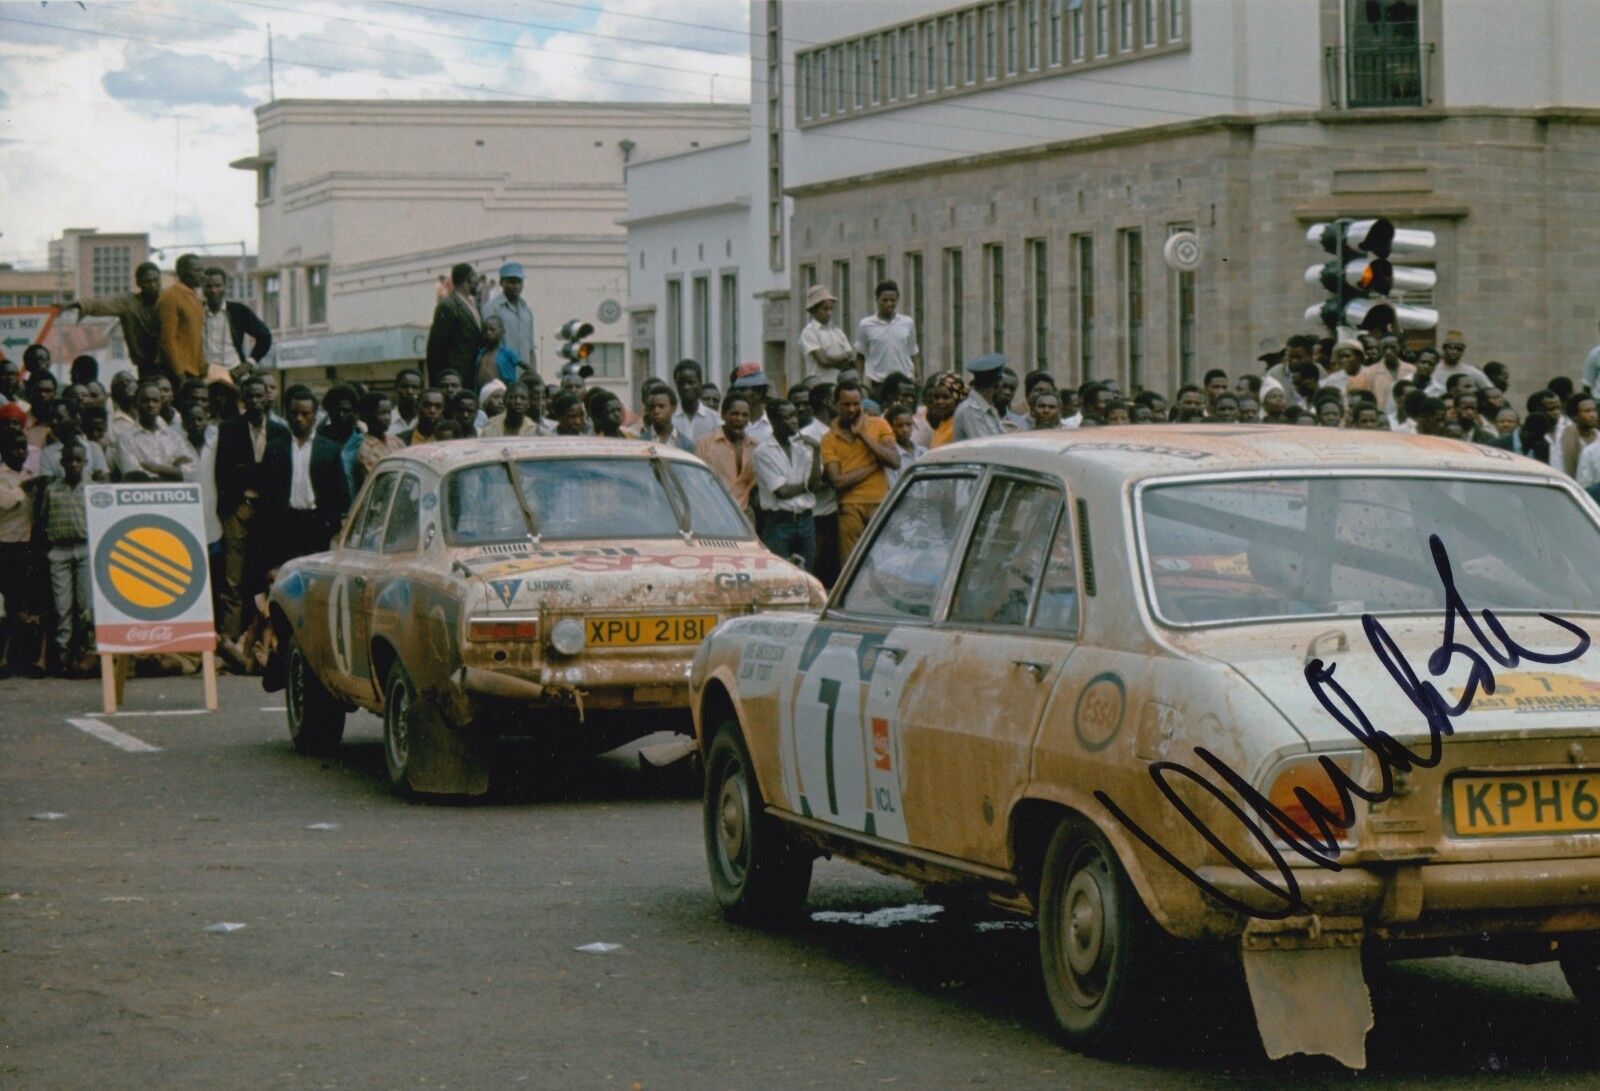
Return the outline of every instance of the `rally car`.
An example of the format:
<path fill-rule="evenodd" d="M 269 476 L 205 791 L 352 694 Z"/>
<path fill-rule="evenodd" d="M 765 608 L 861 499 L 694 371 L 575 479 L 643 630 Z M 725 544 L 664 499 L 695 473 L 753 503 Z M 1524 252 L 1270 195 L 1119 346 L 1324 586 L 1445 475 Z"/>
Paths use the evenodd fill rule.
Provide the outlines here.
<path fill-rule="evenodd" d="M 280 569 L 269 598 L 279 660 L 267 674 L 282 676 L 291 741 L 304 753 L 327 753 L 340 745 L 347 711 L 361 707 L 382 716 L 387 774 L 397 791 L 477 795 L 488 788 L 490 740 L 505 735 L 533 735 L 554 750 L 600 752 L 659 729 L 690 731 L 686 678 L 694 648 L 724 619 L 755 612 L 807 609 L 822 603 L 822 587 L 801 569 L 763 549 L 722 484 L 702 462 L 669 446 L 599 438 L 507 438 L 424 444 L 387 456 L 365 484 L 332 550 L 296 559 Z"/>
<path fill-rule="evenodd" d="M 706 773 L 704 831 L 713 893 L 729 916 L 754 920 L 795 911 L 806 898 L 814 857 L 832 853 L 939 887 L 969 887 L 1002 907 L 1037 916 L 1043 981 L 1065 1042 L 1090 1052 L 1127 1044 L 1151 979 L 1171 969 L 1170 949 L 1240 960 L 1268 1055 L 1318 1051 L 1360 1067 L 1372 1018 L 1363 959 L 1456 952 L 1520 961 L 1559 961 L 1580 1002 L 1600 1004 L 1600 652 L 1588 648 L 1600 608 L 1600 512 L 1564 475 L 1499 449 L 1425 437 L 1288 427 L 1197 425 L 1036 432 L 944 446 L 917 462 L 884 504 L 821 612 L 734 619 L 698 649 L 689 683 Z"/>

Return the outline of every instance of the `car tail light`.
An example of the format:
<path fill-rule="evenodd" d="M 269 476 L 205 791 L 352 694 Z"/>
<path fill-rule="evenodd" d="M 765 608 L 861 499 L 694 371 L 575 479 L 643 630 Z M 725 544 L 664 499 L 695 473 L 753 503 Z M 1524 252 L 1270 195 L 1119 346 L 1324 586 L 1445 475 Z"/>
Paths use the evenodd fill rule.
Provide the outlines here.
<path fill-rule="evenodd" d="M 1319 804 L 1332 816 L 1326 823 L 1329 831 L 1341 845 L 1348 847 L 1355 842 L 1354 828 L 1364 807 L 1362 801 L 1351 792 L 1349 805 L 1351 809 L 1349 828 L 1341 828 L 1334 819 L 1344 816 L 1346 803 L 1337 783 L 1323 766 L 1322 755 L 1306 755 L 1280 767 L 1269 783 L 1268 800 L 1305 832 L 1304 839 L 1311 842 L 1321 840 L 1323 835 L 1321 827 L 1308 808 L 1306 797 Z M 1359 783 L 1359 757 L 1350 755 L 1326 755 L 1347 777 Z"/>
<path fill-rule="evenodd" d="M 469 620 L 467 633 L 468 641 L 483 642 L 532 641 L 538 640 L 539 628 L 537 619 L 521 618 L 486 618 Z"/>

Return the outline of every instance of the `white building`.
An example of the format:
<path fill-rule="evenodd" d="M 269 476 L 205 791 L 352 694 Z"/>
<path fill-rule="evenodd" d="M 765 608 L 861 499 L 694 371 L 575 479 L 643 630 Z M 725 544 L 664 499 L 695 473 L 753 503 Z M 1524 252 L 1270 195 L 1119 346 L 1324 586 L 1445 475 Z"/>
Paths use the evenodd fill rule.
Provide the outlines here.
<path fill-rule="evenodd" d="M 1233 373 L 1254 369 L 1259 342 L 1308 329 L 1300 315 L 1321 297 L 1300 276 L 1321 254 L 1303 241 L 1309 223 L 1339 216 L 1383 215 L 1436 232 L 1439 285 L 1428 302 L 1468 335 L 1470 359 L 1509 362 L 1518 388 L 1563 368 L 1592 341 L 1600 223 L 1588 201 L 1600 142 L 1600 83 L 1588 76 L 1587 59 L 1600 49 L 1600 23 L 1589 0 L 1386 0 L 991 0 L 880 0 L 870 3 L 751 3 L 752 97 L 749 139 L 740 155 L 721 149 L 630 172 L 630 301 L 636 312 L 636 344 L 663 358 L 675 326 L 688 355 L 698 324 L 720 330 L 719 292 L 711 290 L 709 320 L 695 307 L 694 279 L 737 274 L 743 318 L 762 292 L 763 332 L 740 326 L 740 358 L 788 338 L 789 379 L 799 374 L 793 343 L 806 286 L 823 281 L 840 297 L 842 326 L 868 313 L 872 284 L 887 275 L 901 281 L 901 309 L 919 321 L 925 368 L 957 367 L 978 352 L 1005 351 L 1019 370 L 1048 366 L 1063 381 L 1105 378 L 1167 390 L 1219 364 Z M 1162 243 L 1174 231 L 1196 231 L 1205 251 L 1200 269 L 1177 273 L 1162 262 Z M 729 203 L 749 205 L 744 240 L 732 236 Z M 709 168 L 737 158 L 737 183 Z M 681 318 L 668 320 L 674 281 Z M 679 205 L 654 189 L 675 184 Z"/>
<path fill-rule="evenodd" d="M 569 317 L 593 322 L 597 379 L 626 390 L 630 383 L 624 347 L 625 234 L 616 221 L 625 212 L 624 168 L 630 160 L 677 153 L 742 133 L 746 111 L 736 106 L 637 103 L 281 100 L 257 109 L 259 152 L 231 165 L 256 173 L 259 223 L 258 309 L 275 334 L 277 365 L 323 384 L 334 378 L 387 379 L 402 364 L 420 360 L 440 278 L 462 260 L 493 277 L 503 261 L 519 261 L 526 269 L 525 295 L 535 313 L 538 364 L 545 379 L 553 379 L 557 361 L 556 330 Z"/>

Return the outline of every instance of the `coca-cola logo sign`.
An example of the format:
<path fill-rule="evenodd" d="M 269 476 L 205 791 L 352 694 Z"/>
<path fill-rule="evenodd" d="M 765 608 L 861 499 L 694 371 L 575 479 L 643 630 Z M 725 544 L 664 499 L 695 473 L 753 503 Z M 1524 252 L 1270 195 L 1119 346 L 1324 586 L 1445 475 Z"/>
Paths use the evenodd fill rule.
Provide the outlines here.
<path fill-rule="evenodd" d="M 131 627 L 126 630 L 126 638 L 129 642 L 142 643 L 164 643 L 172 641 L 175 636 L 173 627 L 169 625 L 155 625 L 142 627 Z"/>

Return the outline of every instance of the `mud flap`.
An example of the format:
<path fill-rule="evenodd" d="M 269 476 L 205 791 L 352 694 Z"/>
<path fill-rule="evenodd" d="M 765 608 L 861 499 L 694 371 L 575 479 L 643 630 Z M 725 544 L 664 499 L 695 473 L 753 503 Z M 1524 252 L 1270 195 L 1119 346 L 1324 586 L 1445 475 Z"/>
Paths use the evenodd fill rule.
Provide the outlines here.
<path fill-rule="evenodd" d="M 489 785 L 487 746 L 450 727 L 434 701 L 423 699 L 415 702 L 407 714 L 407 732 L 411 749 L 407 780 L 410 788 L 417 793 L 447 795 L 481 795 L 487 792 Z"/>
<path fill-rule="evenodd" d="M 1375 1021 L 1365 980 L 1360 945 L 1290 949 L 1252 949 L 1247 945 L 1242 951 L 1243 967 L 1263 1045 L 1270 1060 L 1277 1060 L 1295 1053 L 1328 1055 L 1353 1070 L 1366 1068 L 1365 1038 Z"/>
<path fill-rule="evenodd" d="M 267 693 L 275 693 L 286 689 L 286 668 L 285 657 L 276 646 L 268 657 L 261 676 L 261 683 L 263 691 Z"/>

